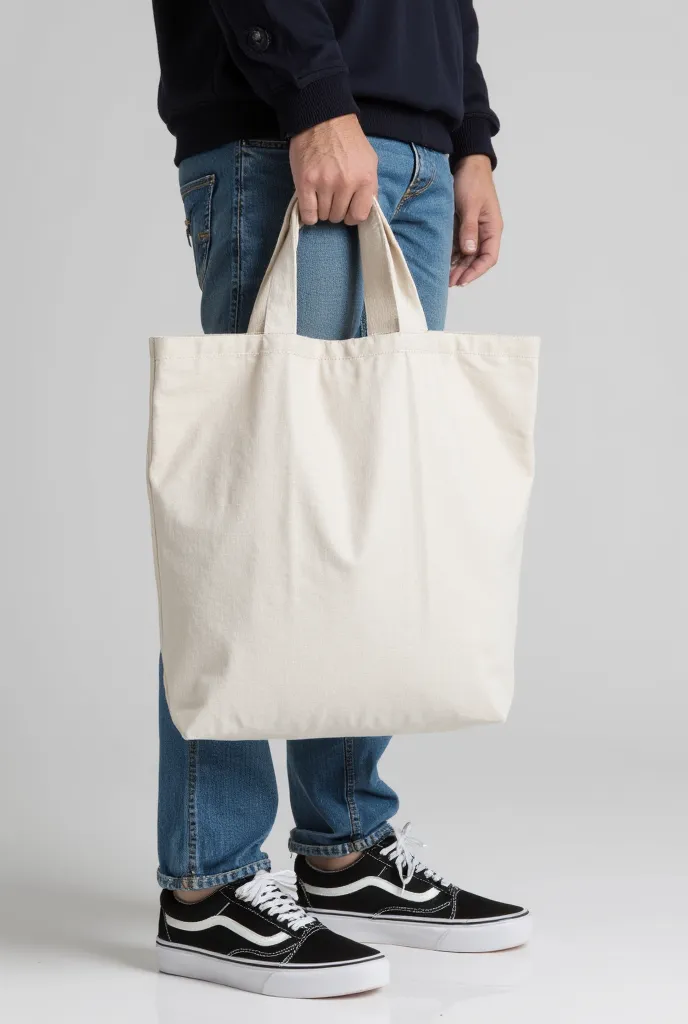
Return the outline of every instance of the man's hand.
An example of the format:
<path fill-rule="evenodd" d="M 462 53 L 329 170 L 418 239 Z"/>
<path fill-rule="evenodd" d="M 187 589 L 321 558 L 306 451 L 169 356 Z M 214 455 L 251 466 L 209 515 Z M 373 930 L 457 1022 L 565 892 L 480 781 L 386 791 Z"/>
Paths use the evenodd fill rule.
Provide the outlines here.
<path fill-rule="evenodd" d="M 355 225 L 367 219 L 377 192 L 377 155 L 365 135 L 356 116 L 351 114 L 323 122 L 291 139 L 289 152 L 292 172 L 298 197 L 299 209 L 303 223 L 311 225 L 322 219 L 337 223 L 344 221 L 348 225 Z"/>
<path fill-rule="evenodd" d="M 481 276 L 497 262 L 503 226 L 500 208 L 493 180 L 490 159 L 483 155 L 473 155 L 464 158 L 460 161 L 454 175 L 455 209 L 456 213 L 453 251 L 449 282 L 450 287 L 457 285 L 464 286 Z"/>

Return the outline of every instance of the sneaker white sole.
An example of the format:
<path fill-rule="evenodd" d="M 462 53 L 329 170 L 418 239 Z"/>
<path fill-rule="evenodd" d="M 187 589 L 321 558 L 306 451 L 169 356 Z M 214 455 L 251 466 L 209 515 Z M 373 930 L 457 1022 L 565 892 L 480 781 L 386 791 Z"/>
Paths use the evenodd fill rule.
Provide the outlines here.
<path fill-rule="evenodd" d="M 320 998 L 349 995 L 382 987 L 388 984 L 390 975 L 389 962 L 385 957 L 379 957 L 358 963 L 308 968 L 287 967 L 275 968 L 238 962 L 229 958 L 157 942 L 158 967 L 162 973 L 215 983 L 265 995 L 287 998 Z"/>
<path fill-rule="evenodd" d="M 346 914 L 309 908 L 309 912 L 332 930 L 364 944 L 398 945 L 442 951 L 471 953 L 494 952 L 521 946 L 530 940 L 532 932 L 532 918 L 529 912 L 518 916 L 487 922 L 445 924 L 440 922 L 397 920 L 386 918 L 373 918 L 360 914 Z"/>

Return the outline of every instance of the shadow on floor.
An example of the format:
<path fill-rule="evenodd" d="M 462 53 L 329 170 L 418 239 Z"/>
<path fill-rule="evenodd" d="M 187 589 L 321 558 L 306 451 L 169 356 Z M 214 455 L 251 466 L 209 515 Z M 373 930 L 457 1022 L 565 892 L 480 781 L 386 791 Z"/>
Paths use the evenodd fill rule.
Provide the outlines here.
<path fill-rule="evenodd" d="M 120 894 L 96 892 L 53 886 L 43 888 L 33 885 L 16 887 L 4 901 L 3 913 L 0 917 L 0 946 L 8 952 L 21 953 L 23 960 L 44 957 L 49 954 L 56 959 L 79 957 L 97 958 L 139 970 L 156 971 L 154 943 L 157 926 L 157 907 L 155 901 L 143 901 Z"/>

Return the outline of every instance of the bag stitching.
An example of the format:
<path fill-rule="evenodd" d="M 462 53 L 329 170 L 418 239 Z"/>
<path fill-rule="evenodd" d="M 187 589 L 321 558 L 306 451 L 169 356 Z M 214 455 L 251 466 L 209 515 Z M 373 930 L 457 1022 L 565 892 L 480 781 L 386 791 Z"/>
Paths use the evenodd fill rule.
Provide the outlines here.
<path fill-rule="evenodd" d="M 513 360 L 539 360 L 539 355 L 504 353 L 487 350 L 482 351 L 458 349 L 452 352 L 428 352 L 424 350 L 408 349 L 396 349 L 394 350 L 384 350 L 360 355 L 340 356 L 318 355 L 312 356 L 287 350 L 273 350 L 254 353 L 234 353 L 230 352 L 214 353 L 202 353 L 201 358 L 209 359 L 244 358 L 248 359 L 276 355 L 290 355 L 298 358 L 316 361 L 345 361 L 371 359 L 386 355 L 407 354 L 430 356 L 451 356 L 460 355 L 477 356 Z M 194 354 L 179 355 L 153 356 L 156 363 L 198 359 L 198 355 Z"/>
<path fill-rule="evenodd" d="M 151 470 L 154 458 L 153 443 L 153 434 L 154 404 L 153 399 L 155 391 L 155 365 L 157 361 L 154 356 L 151 361 L 151 375 L 149 395 L 149 420 L 146 482 L 150 509 L 156 583 L 159 601 L 159 629 L 161 651 L 163 644 L 163 611 L 159 548 L 154 503 L 151 480 Z M 163 674 L 162 682 L 165 689 L 164 666 L 160 655 Z"/>

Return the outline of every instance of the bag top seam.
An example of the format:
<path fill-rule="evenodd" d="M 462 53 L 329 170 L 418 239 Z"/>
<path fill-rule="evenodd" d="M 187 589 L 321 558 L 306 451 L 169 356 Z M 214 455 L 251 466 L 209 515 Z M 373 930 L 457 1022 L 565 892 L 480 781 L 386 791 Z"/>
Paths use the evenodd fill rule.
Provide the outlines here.
<path fill-rule="evenodd" d="M 258 352 L 229 352 L 195 353 L 172 355 L 157 355 L 153 357 L 156 363 L 189 360 L 193 361 L 200 357 L 204 359 L 255 358 L 274 355 L 290 355 L 298 358 L 316 361 L 347 361 L 371 359 L 386 355 L 409 354 L 429 356 L 454 356 L 459 355 L 480 356 L 510 360 L 519 360 L 538 361 L 538 355 L 499 352 L 491 350 L 475 350 L 457 349 L 453 351 L 432 351 L 404 348 L 390 350 L 383 350 L 364 354 L 335 356 L 326 354 L 318 355 L 310 355 L 286 349 L 263 350 Z"/>

